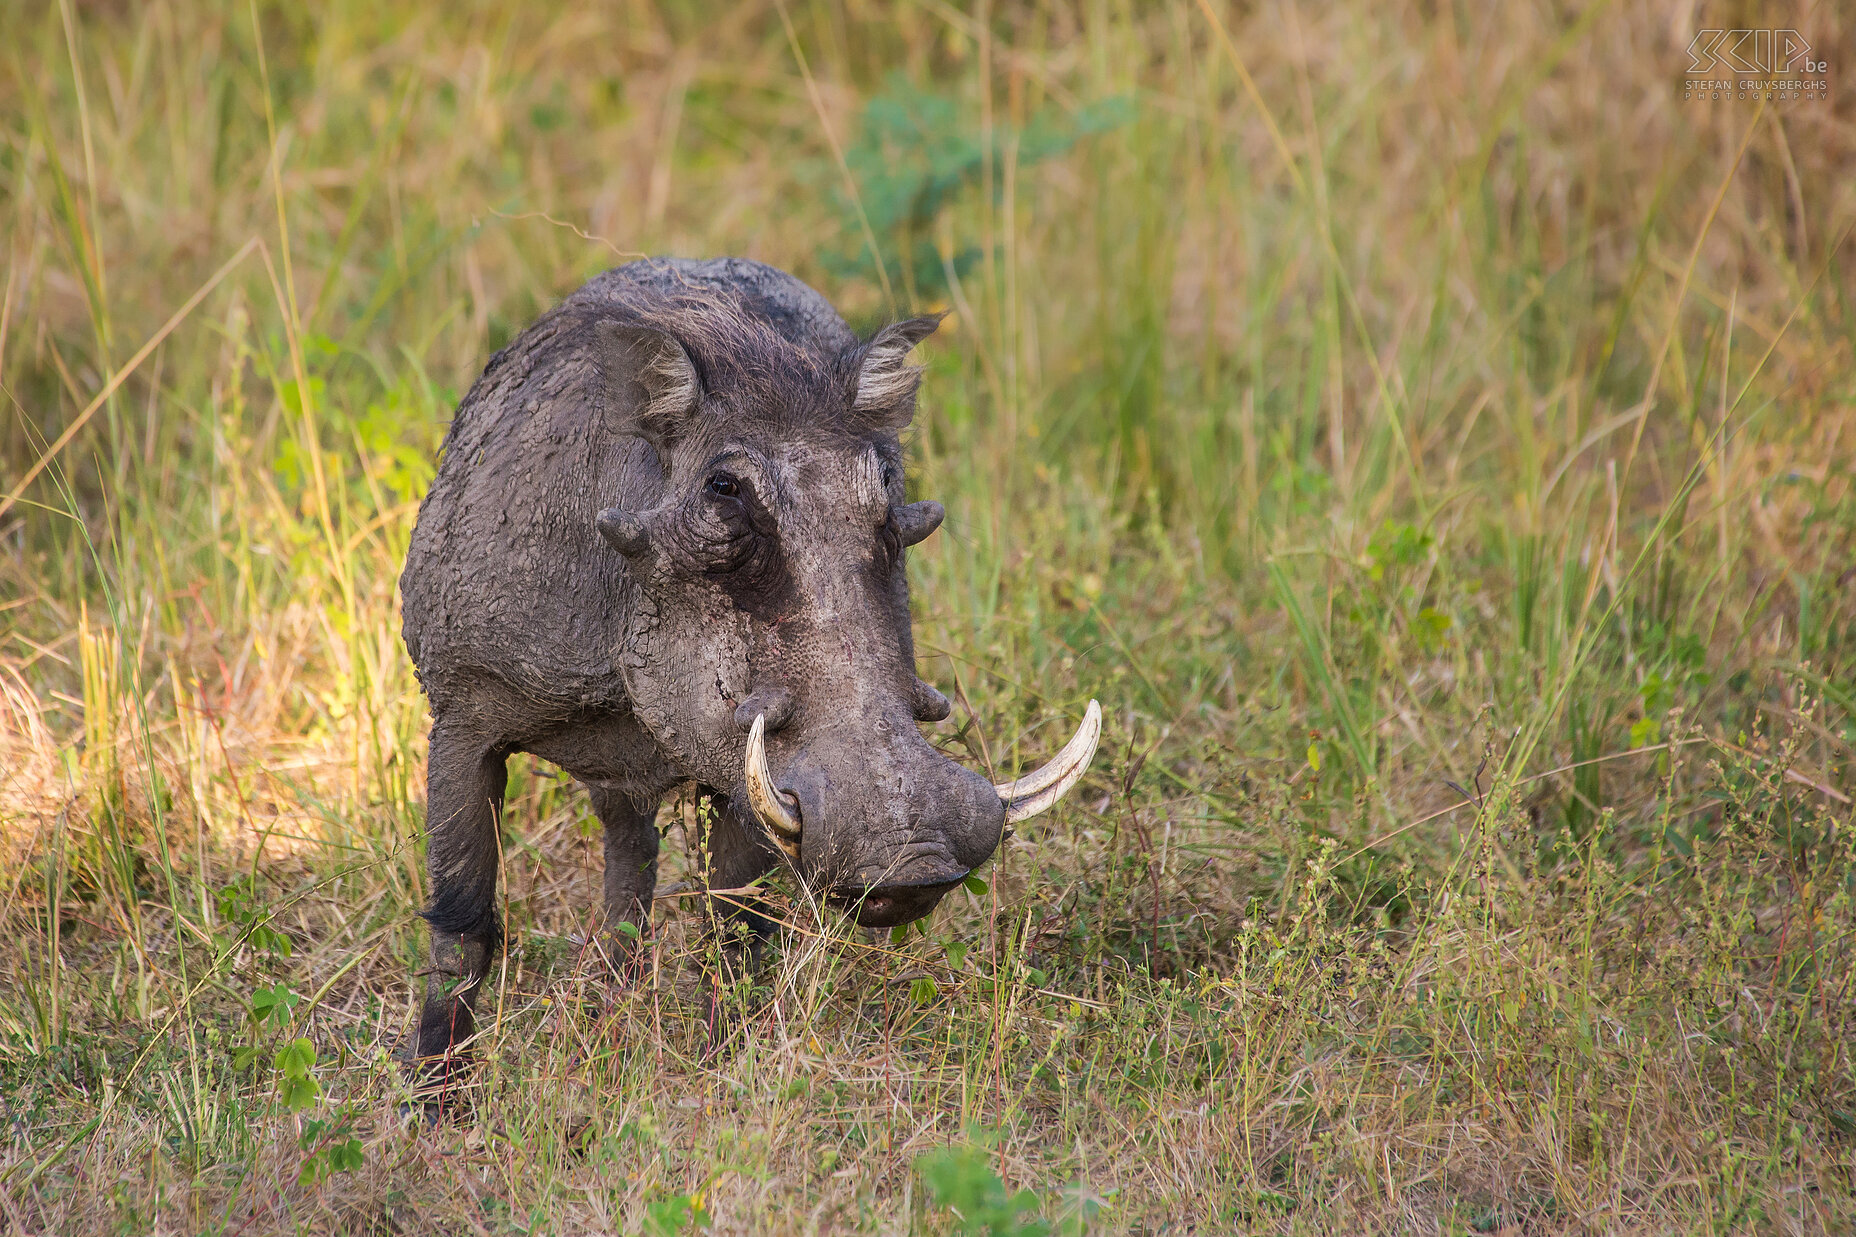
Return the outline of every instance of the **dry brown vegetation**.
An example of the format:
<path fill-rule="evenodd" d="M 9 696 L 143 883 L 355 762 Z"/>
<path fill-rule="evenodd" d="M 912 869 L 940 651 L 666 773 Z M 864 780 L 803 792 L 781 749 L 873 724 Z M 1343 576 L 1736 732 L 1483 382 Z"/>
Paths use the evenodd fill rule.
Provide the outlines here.
<path fill-rule="evenodd" d="M 1835 4 L 1774 13 L 1736 5 L 901 3 L 517 5 L 23 4 L 0 2 L 0 616 L 0 1185 L 0 1232 L 957 1232 L 1840 1233 L 1856 1225 L 1856 1077 L 1850 1061 L 1856 712 L 1856 258 L 1856 27 Z M 583 796 L 543 765 L 516 763 L 503 853 L 510 936 L 466 1119 L 434 1129 L 403 1119 L 397 1049 L 421 967 L 423 706 L 398 637 L 394 577 L 449 409 L 494 349 L 591 272 L 644 253 L 743 254 L 794 269 L 864 326 L 917 305 L 947 308 L 910 450 L 915 490 L 948 503 L 948 527 L 912 557 L 923 673 L 958 700 L 936 742 L 994 771 L 1046 754 L 1093 694 L 1111 715 L 1097 768 L 1067 804 L 1013 838 L 977 889 L 896 939 L 859 936 L 781 887 L 789 928 L 757 977 L 731 991 L 733 1039 L 704 1055 L 698 908 L 666 897 L 645 984 L 614 984 L 599 954 L 595 828 Z M 1685 47 L 1699 28 L 1790 23 L 1829 61 L 1829 99 L 1684 100 Z M 681 803 L 665 808 L 672 882 L 691 866 Z"/>

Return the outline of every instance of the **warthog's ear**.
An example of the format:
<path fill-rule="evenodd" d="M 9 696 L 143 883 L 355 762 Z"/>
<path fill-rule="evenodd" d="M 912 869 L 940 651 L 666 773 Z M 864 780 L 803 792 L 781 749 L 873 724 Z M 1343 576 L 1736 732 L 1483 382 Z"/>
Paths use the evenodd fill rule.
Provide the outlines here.
<path fill-rule="evenodd" d="M 876 427 L 899 428 L 907 424 L 913 415 L 915 395 L 921 379 L 922 367 L 907 364 L 908 355 L 918 343 L 936 330 L 944 315 L 937 314 L 903 321 L 885 327 L 859 348 L 856 386 L 851 409 L 859 419 Z"/>
<path fill-rule="evenodd" d="M 666 331 L 603 319 L 592 326 L 593 350 L 608 395 L 626 429 L 650 442 L 662 462 L 667 459 L 667 451 L 702 400 L 702 385 L 695 366 L 683 345 Z"/>

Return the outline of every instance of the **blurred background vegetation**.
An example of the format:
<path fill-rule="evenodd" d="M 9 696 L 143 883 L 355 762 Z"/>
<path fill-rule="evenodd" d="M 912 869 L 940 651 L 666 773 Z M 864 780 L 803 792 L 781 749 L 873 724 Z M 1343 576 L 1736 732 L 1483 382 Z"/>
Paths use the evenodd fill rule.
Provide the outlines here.
<path fill-rule="evenodd" d="M 0 920 L 19 945 L 0 960 L 0 1224 L 35 1231 L 1039 1231 L 1836 1231 L 1852 1222 L 1850 758 L 1856 738 L 1855 224 L 1856 30 L 1835 5 L 1779 15 L 1744 5 L 1050 3 L 830 0 L 585 5 L 96 3 L 0 4 L 0 622 Z M 450 410 L 493 351 L 590 274 L 642 254 L 745 255 L 795 271 L 865 330 L 915 310 L 947 309 L 911 442 L 912 491 L 948 504 L 947 528 L 911 557 L 922 673 L 958 699 L 935 741 L 979 766 L 1008 771 L 1048 753 L 1093 694 L 1110 713 L 1101 757 L 1070 803 L 1012 840 L 978 891 L 916 931 L 875 943 L 806 916 L 742 1003 L 731 1055 L 705 1059 L 689 1009 L 696 938 L 667 903 L 655 985 L 614 988 L 589 958 L 598 846 L 585 800 L 538 763 L 516 769 L 504 848 L 512 934 L 476 1117 L 432 1132 L 400 1124 L 395 1048 L 421 962 L 423 705 L 399 641 L 395 576 Z M 1830 62 L 1828 99 L 1685 99 L 1686 46 L 1700 28 L 1788 24 Z"/>

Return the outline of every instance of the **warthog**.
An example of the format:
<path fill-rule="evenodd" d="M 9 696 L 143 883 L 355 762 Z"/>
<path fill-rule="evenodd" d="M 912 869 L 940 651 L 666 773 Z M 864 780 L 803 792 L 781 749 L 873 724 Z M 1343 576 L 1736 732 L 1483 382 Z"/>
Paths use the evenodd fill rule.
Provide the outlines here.
<path fill-rule="evenodd" d="M 939 319 L 911 318 L 860 341 L 822 296 L 788 274 L 751 261 L 636 261 L 592 279 L 495 356 L 456 410 L 435 480 L 421 507 L 402 578 L 403 634 L 431 708 L 427 815 L 432 963 L 413 1055 L 439 1057 L 473 1033 L 473 998 L 502 939 L 495 898 L 506 757 L 524 750 L 560 766 L 586 786 L 604 831 L 607 920 L 646 927 L 656 881 L 656 808 L 671 788 L 693 780 L 716 809 L 708 837 L 711 888 L 741 887 L 782 862 L 868 927 L 919 919 L 996 849 L 1004 824 L 1048 808 L 1083 774 L 1099 736 L 1100 711 L 1092 700 L 1076 738 L 1046 767 L 997 787 L 927 744 L 915 724 L 947 717 L 948 699 L 916 677 L 903 550 L 933 533 L 945 514 L 936 501 L 905 503 L 899 431 L 911 419 L 920 372 L 906 358 Z"/>

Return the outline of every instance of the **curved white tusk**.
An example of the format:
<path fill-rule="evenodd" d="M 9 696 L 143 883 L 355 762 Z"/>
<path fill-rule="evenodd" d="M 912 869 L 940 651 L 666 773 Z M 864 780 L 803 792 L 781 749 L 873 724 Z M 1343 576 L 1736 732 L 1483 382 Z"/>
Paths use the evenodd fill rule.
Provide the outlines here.
<path fill-rule="evenodd" d="M 1014 782 L 995 785 L 994 789 L 1005 806 L 1005 817 L 1008 824 L 1026 819 L 1045 811 L 1060 800 L 1088 768 L 1099 741 L 1101 729 L 1101 708 L 1093 698 L 1088 704 L 1084 720 L 1075 735 L 1051 761 Z"/>
<path fill-rule="evenodd" d="M 775 787 L 768 768 L 764 747 L 765 716 L 761 714 L 756 716 L 749 733 L 745 761 L 745 779 L 749 804 L 755 815 L 785 847 L 786 840 L 797 840 L 801 833 L 801 819 L 791 798 Z"/>

